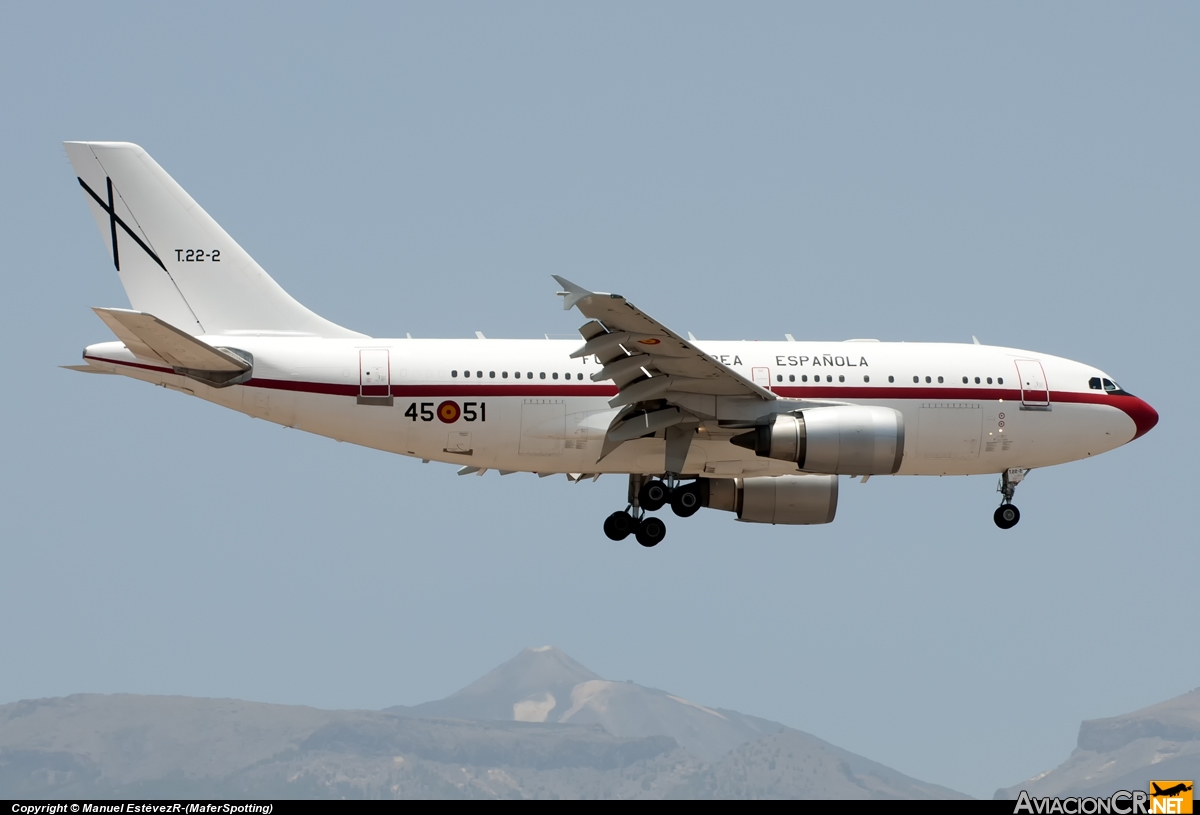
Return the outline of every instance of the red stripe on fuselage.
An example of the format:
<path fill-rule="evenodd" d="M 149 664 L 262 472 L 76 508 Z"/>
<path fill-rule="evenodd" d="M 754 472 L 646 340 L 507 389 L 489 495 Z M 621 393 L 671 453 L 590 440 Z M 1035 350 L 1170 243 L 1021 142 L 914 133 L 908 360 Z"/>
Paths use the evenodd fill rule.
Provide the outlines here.
<path fill-rule="evenodd" d="M 866 387 L 829 384 L 816 386 L 777 386 L 772 389 L 777 395 L 790 398 L 829 400 L 901 400 L 943 402 L 957 402 L 1001 400 L 1019 405 L 1021 393 L 1018 389 L 949 386 L 945 387 L 920 387 L 888 386 Z M 597 384 L 533 384 L 529 385 L 472 383 L 439 385 L 392 385 L 390 391 L 393 396 L 414 398 L 429 397 L 516 397 L 539 398 L 562 397 L 613 397 L 619 392 L 614 386 Z M 1158 413 L 1139 397 L 1122 394 L 1110 394 L 1102 391 L 1072 392 L 1050 392 L 1050 403 L 1091 404 L 1115 407 L 1130 416 L 1136 427 L 1135 439 L 1156 426 Z M 274 379 L 252 378 L 243 386 L 299 392 L 355 397 L 359 395 L 359 385 Z M 140 363 L 84 356 L 89 360 L 168 374 L 174 373 L 173 369 Z"/>

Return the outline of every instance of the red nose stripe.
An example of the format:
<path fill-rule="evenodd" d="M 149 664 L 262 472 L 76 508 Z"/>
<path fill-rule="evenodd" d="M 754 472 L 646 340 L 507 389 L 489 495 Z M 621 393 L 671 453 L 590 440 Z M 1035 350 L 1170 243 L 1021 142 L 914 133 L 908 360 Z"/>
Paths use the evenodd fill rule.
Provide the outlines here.
<path fill-rule="evenodd" d="M 1132 396 L 1121 396 L 1113 399 L 1114 403 L 1134 421 L 1136 429 L 1134 440 L 1140 437 L 1155 427 L 1159 419 L 1159 415 L 1156 410 L 1140 398 Z"/>

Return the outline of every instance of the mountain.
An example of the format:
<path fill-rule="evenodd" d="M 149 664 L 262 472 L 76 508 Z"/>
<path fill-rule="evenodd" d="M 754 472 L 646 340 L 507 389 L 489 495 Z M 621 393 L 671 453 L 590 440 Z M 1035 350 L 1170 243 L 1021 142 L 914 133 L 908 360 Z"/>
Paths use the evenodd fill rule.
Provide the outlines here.
<path fill-rule="evenodd" d="M 966 798 L 951 790 L 919 781 L 781 724 L 702 705 L 634 683 L 606 681 L 556 648 L 528 649 L 479 680 L 441 701 L 383 711 L 335 711 L 232 700 L 183 697 L 85 694 L 0 705 L 0 791 L 10 797 L 45 798 L 568 798 L 843 798 L 847 799 Z"/>
<path fill-rule="evenodd" d="M 572 689 L 582 683 L 601 680 L 600 676 L 594 673 L 557 648 L 546 646 L 537 648 L 526 648 L 512 659 L 459 691 L 444 699 L 407 708 L 394 708 L 390 710 L 410 712 L 414 715 L 428 717 L 545 722 L 557 706 L 559 715 L 565 711 L 560 702 L 570 699 Z"/>
<path fill-rule="evenodd" d="M 666 692 L 627 681 L 605 680 L 552 645 L 526 649 L 485 676 L 444 699 L 409 707 L 397 706 L 386 710 L 398 715 L 510 722 L 517 721 L 598 726 L 613 736 L 625 738 L 668 736 L 689 754 L 712 763 L 673 793 L 677 797 L 704 790 L 729 798 L 737 791 L 773 789 L 783 797 L 852 798 L 952 798 L 965 796 L 945 788 L 921 782 L 780 723 L 724 709 L 708 707 Z M 767 768 L 761 780 L 769 786 L 722 786 L 716 781 L 731 772 L 733 778 L 745 780 L 747 767 L 761 763 Z M 797 785 L 780 766 L 782 761 L 806 776 L 806 784 Z M 834 768 L 818 782 L 814 778 L 818 767 Z M 716 786 L 704 786 L 698 778 L 711 778 Z"/>
<path fill-rule="evenodd" d="M 554 722 L 563 724 L 596 725 L 618 737 L 670 736 L 683 748 L 697 757 L 715 760 L 737 746 L 765 734 L 780 731 L 784 725 L 734 712 L 706 707 L 668 693 L 632 683 L 604 680 L 556 647 L 527 648 L 485 676 L 447 698 L 410 707 L 389 707 L 388 712 L 412 716 L 498 721 Z"/>
<path fill-rule="evenodd" d="M 1081 724 L 1076 748 L 1062 765 L 1020 784 L 997 790 L 995 798 L 1015 799 L 1023 789 L 1036 796 L 1107 795 L 1119 789 L 1149 789 L 1150 780 L 1169 779 L 1200 779 L 1200 687 L 1187 693 L 1164 702 L 1116 717 L 1085 721 Z"/>

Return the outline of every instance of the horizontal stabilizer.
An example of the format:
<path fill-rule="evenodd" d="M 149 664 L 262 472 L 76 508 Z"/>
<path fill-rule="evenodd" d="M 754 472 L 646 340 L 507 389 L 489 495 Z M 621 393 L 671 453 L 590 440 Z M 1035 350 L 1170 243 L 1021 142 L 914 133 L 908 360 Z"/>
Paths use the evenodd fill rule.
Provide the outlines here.
<path fill-rule="evenodd" d="M 181 374 L 207 374 L 216 376 L 192 376 L 210 384 L 232 384 L 232 379 L 251 370 L 253 363 L 226 349 L 212 346 L 147 313 L 115 308 L 93 308 L 96 313 L 136 357 L 144 359 L 164 362 Z"/>
<path fill-rule="evenodd" d="M 69 365 L 59 366 L 60 368 L 79 372 L 99 374 L 104 374 L 106 375 L 114 373 L 112 371 L 106 370 L 89 365 L 83 364 L 85 365 Z"/>

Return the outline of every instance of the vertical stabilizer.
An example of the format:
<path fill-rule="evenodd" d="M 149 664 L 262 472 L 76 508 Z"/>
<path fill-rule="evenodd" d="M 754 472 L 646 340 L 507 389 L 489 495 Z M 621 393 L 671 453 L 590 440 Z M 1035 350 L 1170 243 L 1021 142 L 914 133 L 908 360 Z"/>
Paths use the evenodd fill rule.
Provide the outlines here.
<path fill-rule="evenodd" d="M 142 148 L 127 142 L 65 142 L 67 153 L 134 310 L 146 312 L 190 334 L 246 334 L 335 337 L 364 336 L 332 323 L 304 307 L 283 290 Z"/>

